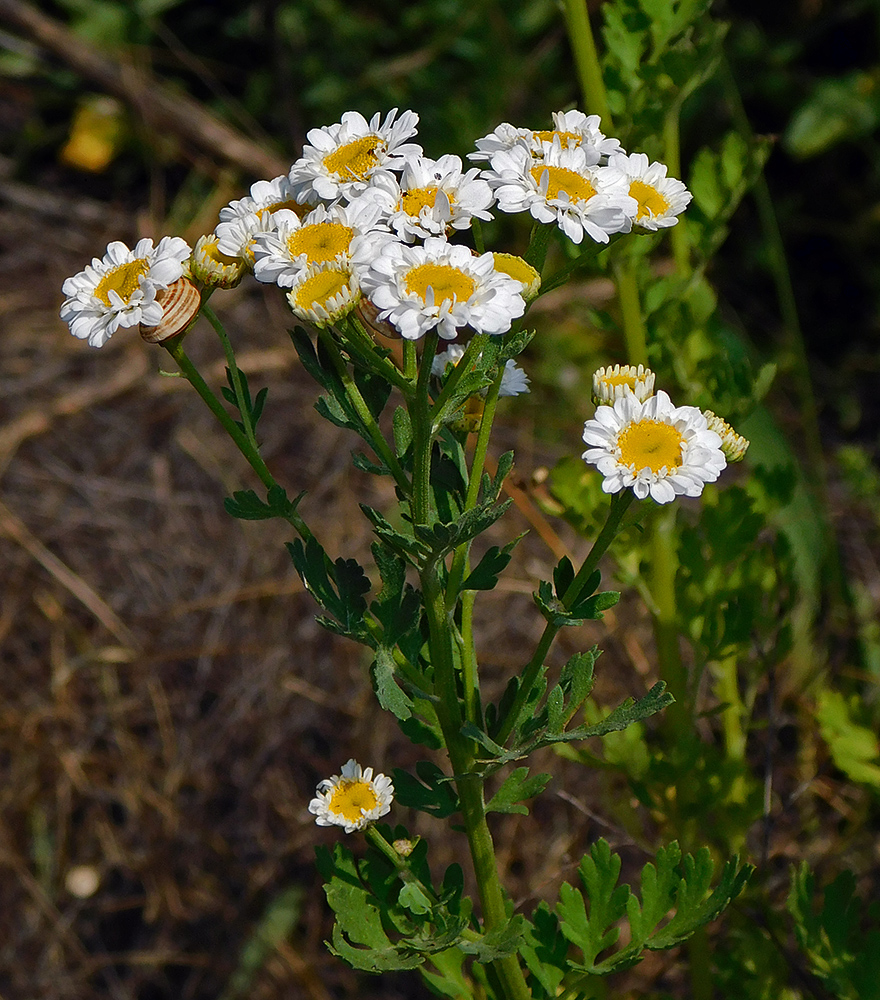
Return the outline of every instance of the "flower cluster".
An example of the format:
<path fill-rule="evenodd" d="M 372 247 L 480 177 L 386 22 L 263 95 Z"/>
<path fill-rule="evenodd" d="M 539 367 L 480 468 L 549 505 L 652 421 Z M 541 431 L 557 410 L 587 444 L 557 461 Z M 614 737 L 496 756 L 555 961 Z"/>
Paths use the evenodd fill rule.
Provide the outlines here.
<path fill-rule="evenodd" d="M 214 233 L 200 238 L 193 253 L 182 240 L 165 238 L 154 251 L 151 241 L 141 241 L 133 252 L 120 243 L 111 244 L 104 259 L 65 283 L 62 315 L 75 335 L 101 347 L 119 326 L 161 327 L 162 297 L 155 295 L 184 274 L 202 288 L 233 287 L 248 270 L 260 281 L 282 288 L 294 315 L 320 328 L 339 322 L 358 306 L 360 318 L 373 329 L 414 340 L 434 331 L 445 341 L 459 340 L 464 332 L 505 334 L 539 292 L 541 276 L 526 262 L 509 254 L 478 253 L 452 240 L 479 220 L 491 220 L 493 206 L 503 212 L 528 212 L 539 222 L 556 225 L 576 244 L 588 238 L 607 244 L 610 234 L 672 226 L 691 198 L 682 182 L 666 177 L 666 167 L 639 153 L 627 155 L 617 139 L 602 134 L 599 118 L 575 110 L 553 114 L 552 129 L 534 130 L 505 123 L 477 142 L 470 159 L 487 165 L 465 169 L 458 155 L 426 156 L 416 141 L 418 114 L 393 108 L 384 118 L 347 112 L 337 124 L 310 130 L 302 154 L 286 175 L 253 183 L 248 194 L 222 208 Z"/>
<path fill-rule="evenodd" d="M 727 464 L 743 459 L 748 442 L 713 413 L 690 406 L 675 407 L 664 390 L 653 395 L 654 373 L 642 367 L 616 365 L 596 372 L 593 379 L 593 397 L 598 406 L 595 417 L 585 423 L 583 439 L 589 447 L 581 457 L 604 475 L 603 492 L 615 493 L 630 487 L 638 499 L 651 498 L 662 505 L 679 495 L 693 497 L 701 495 L 705 483 L 715 482 Z"/>

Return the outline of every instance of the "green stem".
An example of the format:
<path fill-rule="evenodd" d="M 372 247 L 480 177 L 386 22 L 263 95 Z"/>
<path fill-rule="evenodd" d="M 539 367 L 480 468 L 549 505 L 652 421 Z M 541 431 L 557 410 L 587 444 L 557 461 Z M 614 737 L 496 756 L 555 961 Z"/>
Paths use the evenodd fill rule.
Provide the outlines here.
<path fill-rule="evenodd" d="M 556 227 L 552 224 L 535 221 L 530 236 L 529 245 L 522 258 L 540 273 L 543 271 L 550 242 Z"/>
<path fill-rule="evenodd" d="M 425 337 L 422 356 L 418 369 L 418 377 L 415 397 L 410 408 L 410 417 L 413 430 L 413 517 L 416 524 L 428 524 L 433 506 L 430 483 L 431 459 L 433 438 L 430 417 L 430 399 L 429 394 L 431 371 L 438 341 L 437 331 L 432 331 Z M 407 357 L 407 368 L 411 363 Z"/>
<path fill-rule="evenodd" d="M 664 157 L 669 176 L 677 178 L 681 177 L 680 134 L 680 99 L 673 101 L 664 119 L 663 137 L 664 145 Z M 670 239 L 677 273 L 681 276 L 689 276 L 691 269 L 686 219 L 682 214 L 670 234 Z"/>
<path fill-rule="evenodd" d="M 688 696 L 687 672 L 682 659 L 679 644 L 679 628 L 675 584 L 678 566 L 676 514 L 678 506 L 674 505 L 660 511 L 652 527 L 652 553 L 649 588 L 654 607 L 654 627 L 659 673 L 675 700 L 664 715 L 663 723 L 670 746 L 675 746 L 692 731 L 692 712 Z"/>
<path fill-rule="evenodd" d="M 612 497 L 605 523 L 580 569 L 562 598 L 562 604 L 570 610 L 577 602 L 586 583 L 597 567 L 599 561 L 607 550 L 618 530 L 625 514 L 635 497 L 631 490 L 623 490 Z M 494 738 L 502 746 L 509 737 L 528 699 L 532 689 L 539 676 L 547 654 L 560 628 L 548 621 L 532 658 L 522 673 L 520 687 L 508 714 Z"/>
<path fill-rule="evenodd" d="M 367 364 L 372 371 L 384 378 L 401 391 L 405 398 L 411 398 L 414 391 L 412 382 L 387 355 L 380 354 L 373 339 L 366 331 L 353 312 L 337 325 L 345 340 L 358 348 L 358 360 Z"/>
<path fill-rule="evenodd" d="M 223 347 L 236 399 L 236 404 L 240 414 L 245 435 L 255 451 L 258 449 L 255 433 L 251 420 L 250 406 L 247 401 L 241 374 L 238 368 L 233 348 L 224 327 L 214 312 L 207 304 L 203 304 L 201 311 L 215 330 Z"/>
<path fill-rule="evenodd" d="M 623 329 L 629 363 L 633 365 L 647 365 L 647 347 L 645 326 L 641 310 L 636 268 L 632 260 L 621 260 L 615 266 L 615 275 L 621 311 Z"/>
<path fill-rule="evenodd" d="M 447 415 L 444 411 L 447 404 L 462 378 L 473 368 L 473 364 L 482 352 L 488 340 L 488 334 L 476 334 L 471 340 L 466 349 L 464 354 L 454 366 L 433 405 L 431 412 L 432 433 L 436 433 Z"/>
<path fill-rule="evenodd" d="M 195 389 L 251 466 L 266 488 L 279 486 L 262 459 L 256 446 L 247 437 L 239 426 L 229 415 L 220 401 L 208 386 L 183 349 L 183 337 L 177 337 L 167 341 L 162 344 L 177 364 L 181 372 Z M 313 536 L 311 531 L 297 512 L 293 511 L 285 517 L 304 540 Z"/>
<path fill-rule="evenodd" d="M 574 58 L 585 111 L 599 115 L 606 134 L 614 129 L 607 100 L 607 95 L 585 0 L 564 0 L 564 10 L 568 34 Z"/>
<path fill-rule="evenodd" d="M 319 334 L 348 397 L 368 435 L 367 440 L 379 458 L 385 463 L 402 493 L 408 496 L 411 492 L 411 486 L 408 478 L 392 449 L 385 439 L 376 419 L 370 410 L 346 364 L 332 333 L 326 329 L 320 329 Z"/>
<path fill-rule="evenodd" d="M 468 488 L 465 503 L 465 510 L 472 510 L 476 505 L 478 500 L 491 431 L 497 406 L 504 367 L 501 366 L 492 385 L 488 391 L 481 420 L 477 441 L 469 475 Z M 457 600 L 470 545 L 465 544 L 458 547 L 454 556 L 447 591 L 447 605 L 450 609 L 454 607 Z"/>

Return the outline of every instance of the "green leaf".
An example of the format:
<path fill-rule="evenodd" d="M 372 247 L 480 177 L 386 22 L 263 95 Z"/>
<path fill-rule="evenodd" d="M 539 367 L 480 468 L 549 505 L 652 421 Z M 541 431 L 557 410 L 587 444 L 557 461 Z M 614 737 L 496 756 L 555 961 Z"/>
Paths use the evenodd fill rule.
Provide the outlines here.
<path fill-rule="evenodd" d="M 828 745 L 835 765 L 854 781 L 871 786 L 876 789 L 880 788 L 880 746 L 874 731 L 856 721 L 857 713 L 857 703 L 855 699 L 849 701 L 839 692 L 824 688 L 819 694 L 816 714 L 820 727 L 821 735 Z"/>
<path fill-rule="evenodd" d="M 399 904 L 416 916 L 431 913 L 432 903 L 430 899 L 416 882 L 407 882 L 401 890 L 398 899 Z"/>
<path fill-rule="evenodd" d="M 408 411 L 404 407 L 398 406 L 393 415 L 392 424 L 396 454 L 401 460 L 412 447 L 413 436 L 411 423 Z"/>
<path fill-rule="evenodd" d="M 367 605 L 363 595 L 370 590 L 371 584 L 362 567 L 353 559 L 338 559 L 332 564 L 324 550 L 314 537 L 310 537 L 305 544 L 298 538 L 287 546 L 295 566 L 304 584 L 320 605 L 334 616 L 339 626 L 333 630 L 363 642 L 368 639 L 363 620 Z M 321 621 L 326 626 L 330 623 Z"/>
<path fill-rule="evenodd" d="M 486 806 L 486 812 L 513 813 L 528 815 L 528 808 L 521 804 L 524 800 L 532 798 L 541 793 L 549 782 L 552 776 L 548 774 L 541 774 L 528 778 L 528 767 L 518 767 L 511 773 Z"/>
<path fill-rule="evenodd" d="M 381 706 L 402 721 L 411 718 L 413 701 L 399 686 L 396 679 L 396 666 L 391 649 L 385 646 L 378 646 L 370 671 L 371 679 L 374 691 Z"/>
<path fill-rule="evenodd" d="M 619 856 L 612 853 L 606 841 L 600 839 L 591 849 L 591 853 L 582 860 L 579 871 L 590 905 L 588 913 L 584 894 L 565 882 L 560 888 L 560 901 L 556 908 L 561 930 L 567 939 L 582 951 L 584 956 L 583 968 L 592 969 L 599 954 L 617 942 L 620 932 L 615 925 L 625 913 L 630 891 L 628 886 L 617 886 L 621 862 Z"/>
<path fill-rule="evenodd" d="M 436 764 L 426 761 L 421 761 L 416 764 L 417 779 L 409 773 L 400 769 L 394 769 L 395 800 L 403 806 L 420 810 L 441 819 L 460 811 L 460 804 L 453 784 Z"/>
<path fill-rule="evenodd" d="M 292 501 L 288 498 L 285 490 L 280 486 L 274 485 L 267 491 L 267 501 L 264 503 L 253 490 L 234 492 L 232 498 L 224 498 L 224 508 L 231 516 L 244 520 L 260 520 L 278 517 L 286 519 L 294 512 L 306 494 L 302 492 Z"/>
<path fill-rule="evenodd" d="M 523 532 L 502 548 L 491 546 L 483 556 L 477 565 L 462 583 L 461 590 L 492 590 L 496 585 L 500 574 L 506 567 L 510 560 L 512 550 L 524 536 Z"/>
<path fill-rule="evenodd" d="M 527 923 L 525 917 L 521 914 L 515 914 L 512 918 L 502 925 L 481 936 L 477 941 L 463 939 L 458 942 L 458 946 L 464 953 L 475 956 L 476 960 L 481 963 L 488 963 L 515 953 L 518 949 L 523 938 Z"/>
<path fill-rule="evenodd" d="M 590 596 L 569 610 L 554 593 L 551 584 L 546 581 L 540 581 L 538 591 L 533 593 L 533 599 L 546 620 L 555 628 L 578 626 L 587 620 L 600 620 L 603 612 L 617 603 L 621 594 L 617 592 L 606 592 Z"/>
<path fill-rule="evenodd" d="M 380 912 L 376 904 L 362 889 L 334 880 L 325 890 L 329 904 L 336 914 L 337 921 L 333 929 L 332 945 L 328 945 L 330 951 L 350 964 L 354 968 L 373 973 L 414 968 L 424 962 L 424 956 L 417 953 L 401 951 L 390 939 L 383 928 Z"/>

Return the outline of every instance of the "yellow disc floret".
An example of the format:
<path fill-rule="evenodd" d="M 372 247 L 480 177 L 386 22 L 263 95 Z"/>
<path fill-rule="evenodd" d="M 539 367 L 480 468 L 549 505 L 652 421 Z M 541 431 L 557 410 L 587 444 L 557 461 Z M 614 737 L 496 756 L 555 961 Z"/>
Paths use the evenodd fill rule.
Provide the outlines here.
<path fill-rule="evenodd" d="M 309 264 L 319 264 L 335 260 L 347 252 L 355 234 L 354 229 L 337 222 L 322 222 L 304 226 L 292 233 L 288 240 L 288 248 L 292 259 L 294 259 L 305 253 Z"/>
<path fill-rule="evenodd" d="M 325 269 L 316 272 L 305 280 L 296 291 L 295 300 L 297 306 L 303 309 L 313 308 L 317 305 L 324 306 L 337 295 L 347 290 L 349 282 L 349 276 L 346 271 L 334 269 Z"/>
<path fill-rule="evenodd" d="M 341 816 L 351 824 L 356 824 L 361 818 L 364 813 L 368 813 L 377 807 L 379 800 L 370 782 L 357 779 L 355 780 L 344 780 L 339 783 L 334 790 L 328 808 L 331 813 Z"/>
<path fill-rule="evenodd" d="M 293 211 L 300 219 L 314 208 L 313 206 L 299 203 L 292 199 L 279 201 L 259 209 L 255 212 L 260 219 L 266 214 L 270 214 L 284 209 Z"/>
<path fill-rule="evenodd" d="M 110 291 L 116 292 L 124 303 L 128 303 L 132 295 L 140 286 L 140 278 L 149 271 L 149 262 L 145 259 L 138 258 L 128 263 L 120 265 L 109 272 L 103 277 L 95 289 L 94 293 L 107 307 L 111 306 Z"/>
<path fill-rule="evenodd" d="M 439 189 L 436 185 L 427 187 L 411 189 L 403 193 L 398 208 L 409 216 L 419 216 L 423 208 L 433 208 Z M 451 205 L 453 201 L 452 195 L 446 194 Z"/>
<path fill-rule="evenodd" d="M 596 191 L 589 179 L 567 168 L 547 165 L 542 164 L 531 168 L 531 175 L 539 186 L 542 184 L 544 173 L 549 174 L 546 196 L 548 200 L 557 199 L 563 191 L 571 202 L 585 202 L 595 195 Z"/>
<path fill-rule="evenodd" d="M 324 166 L 331 175 L 335 175 L 341 181 L 363 181 L 380 163 L 377 150 L 383 151 L 386 145 L 380 136 L 368 135 L 343 145 L 324 157 L 323 162 Z"/>
<path fill-rule="evenodd" d="M 669 424 L 647 418 L 632 423 L 625 427 L 618 436 L 617 443 L 620 450 L 621 462 L 637 472 L 647 468 L 656 474 L 665 468 L 671 471 L 679 467 L 682 461 L 682 445 L 685 439 L 677 429 Z"/>
<path fill-rule="evenodd" d="M 540 142 L 553 142 L 555 138 L 559 138 L 562 148 L 566 148 L 580 145 L 581 141 L 581 136 L 576 133 L 566 131 L 552 130 L 537 130 L 533 132 L 534 138 Z"/>
<path fill-rule="evenodd" d="M 653 218 L 662 216 L 669 210 L 670 205 L 666 198 L 652 186 L 647 184 L 640 180 L 635 180 L 630 184 L 629 195 L 638 202 L 638 209 L 635 220 L 641 220 L 647 216 Z"/>
<path fill-rule="evenodd" d="M 405 282 L 407 291 L 419 295 L 423 301 L 427 301 L 428 288 L 433 289 L 435 305 L 448 299 L 460 301 L 467 301 L 475 291 L 476 286 L 474 280 L 463 271 L 453 266 L 433 263 L 426 263 L 416 266 L 407 272 Z"/>

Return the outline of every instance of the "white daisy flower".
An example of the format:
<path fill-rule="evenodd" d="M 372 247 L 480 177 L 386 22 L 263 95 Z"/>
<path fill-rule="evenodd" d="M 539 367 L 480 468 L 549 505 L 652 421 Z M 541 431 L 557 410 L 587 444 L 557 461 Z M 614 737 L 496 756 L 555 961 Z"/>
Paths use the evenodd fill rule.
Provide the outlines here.
<path fill-rule="evenodd" d="M 219 251 L 228 257 L 241 258 L 251 269 L 254 264 L 254 249 L 256 237 L 261 233 L 270 232 L 275 228 L 275 214 L 267 211 L 262 212 L 250 212 L 244 215 L 231 217 L 226 221 L 220 222 L 215 228 L 214 234 L 217 238 L 217 246 Z"/>
<path fill-rule="evenodd" d="M 597 242 L 607 243 L 610 234 L 628 231 L 638 206 L 636 201 L 629 196 L 626 177 L 621 171 L 589 164 L 585 150 L 579 146 L 563 148 L 557 138 L 551 143 L 543 143 L 544 158 L 537 162 L 525 147 L 519 146 L 495 154 L 484 176 L 494 188 L 499 210 L 513 213 L 527 211 L 537 220 L 544 223 L 555 222 L 574 243 L 581 244 L 585 234 Z"/>
<path fill-rule="evenodd" d="M 393 205 L 388 220 L 400 239 L 409 242 L 432 236 L 445 236 L 450 229 L 459 230 L 469 228 L 474 217 L 487 221 L 493 219 L 489 209 L 495 200 L 487 181 L 479 178 L 479 168 L 472 168 L 463 174 L 461 158 L 453 155 L 445 155 L 436 160 L 421 156 L 407 158 L 400 179 L 390 174 L 383 174 L 372 183 L 389 194 Z"/>
<path fill-rule="evenodd" d="M 65 280 L 62 289 L 66 297 L 59 315 L 68 324 L 73 335 L 95 347 L 102 347 L 119 327 L 146 326 L 157 326 L 163 317 L 162 305 L 155 300 L 157 290 L 166 288 L 183 275 L 185 262 L 190 256 L 190 248 L 183 239 L 176 237 L 163 237 L 154 249 L 152 239 L 141 239 L 131 251 L 123 242 L 110 243 L 103 259 L 94 258 L 84 271 Z"/>
<path fill-rule="evenodd" d="M 517 145 L 524 145 L 527 149 L 531 146 L 533 131 L 527 128 L 516 126 L 509 123 L 502 123 L 492 132 L 475 142 L 478 151 L 468 154 L 468 158 L 474 161 L 490 161 L 496 153 L 509 150 Z"/>
<path fill-rule="evenodd" d="M 270 214 L 281 209 L 294 210 L 300 217 L 310 211 L 313 205 L 299 204 L 294 197 L 294 188 L 287 174 L 281 175 L 270 181 L 260 179 L 251 186 L 249 195 L 241 199 L 234 200 L 220 210 L 219 218 L 222 223 L 254 213 L 260 215 L 266 213 Z"/>
<path fill-rule="evenodd" d="M 513 396 L 530 392 L 529 379 L 524 370 L 517 365 L 513 359 L 509 359 L 506 363 L 502 375 L 499 391 L 499 396 Z M 451 344 L 448 349 L 436 354 L 432 364 L 432 374 L 441 378 L 449 365 L 457 365 L 464 356 L 466 349 L 465 345 L 457 344 Z"/>
<path fill-rule="evenodd" d="M 302 157 L 291 166 L 289 177 L 299 201 L 318 199 L 330 201 L 342 195 L 350 197 L 352 193 L 361 191 L 376 173 L 402 168 L 405 158 L 421 154 L 422 150 L 418 144 L 405 142 L 417 132 L 418 116 L 414 111 L 406 111 L 397 118 L 397 109 L 393 108 L 380 125 L 381 115 L 376 113 L 369 122 L 358 112 L 350 111 L 343 114 L 341 122 L 330 126 L 310 130 L 307 134 L 308 144 L 304 146 Z"/>
<path fill-rule="evenodd" d="M 513 320 L 523 315 L 526 306 L 521 294 L 521 283 L 495 270 L 492 253 L 475 256 L 466 246 L 454 245 L 439 237 L 429 237 L 423 245 L 410 247 L 398 242 L 389 243 L 360 276 L 362 290 L 379 310 L 378 319 L 391 321 L 405 339 L 416 340 L 435 327 L 442 339 L 453 340 L 461 327 L 468 326 L 478 332 L 500 334 L 509 330 Z"/>
<path fill-rule="evenodd" d="M 225 255 L 219 248 L 219 237 L 215 234 L 200 236 L 193 251 L 189 266 L 190 273 L 193 278 L 207 286 L 228 289 L 238 285 L 246 269 L 246 262 L 242 257 Z"/>
<path fill-rule="evenodd" d="M 690 406 L 674 407 L 666 393 L 661 391 L 641 403 L 633 393 L 627 393 L 610 405 L 599 406 L 594 419 L 585 422 L 583 440 L 591 447 L 581 455 L 585 461 L 595 465 L 604 478 L 602 488 L 605 493 L 615 493 L 630 487 L 639 500 L 649 495 L 659 504 L 670 502 L 678 495 L 699 496 L 706 482 L 715 482 L 727 463 L 721 448 L 721 437 L 709 428 L 705 417 L 698 408 Z"/>
<path fill-rule="evenodd" d="M 309 803 L 309 812 L 316 816 L 316 823 L 320 826 L 342 825 L 346 833 L 364 829 L 390 811 L 394 790 L 391 779 L 382 774 L 373 777 L 373 768 L 363 769 L 354 759 L 350 759 L 341 769 L 341 774 L 321 781 L 317 786 L 316 795 Z"/>
<path fill-rule="evenodd" d="M 692 195 L 682 181 L 667 176 L 667 166 L 659 162 L 650 162 L 645 153 L 619 154 L 610 156 L 609 168 L 620 170 L 626 177 L 630 196 L 636 200 L 638 208 L 632 221 L 635 225 L 651 231 L 676 225 L 679 214 L 685 210 L 692 199 Z"/>
<path fill-rule="evenodd" d="M 618 364 L 601 368 L 594 373 L 592 381 L 592 400 L 597 405 L 610 404 L 628 393 L 633 393 L 640 403 L 653 395 L 655 376 L 653 372 L 642 365 L 635 366 Z"/>
<path fill-rule="evenodd" d="M 721 448 L 728 462 L 732 464 L 741 461 L 744 457 L 750 443 L 746 438 L 734 431 L 731 425 L 710 410 L 704 410 L 703 413 L 707 420 L 709 429 L 721 436 Z"/>
<path fill-rule="evenodd" d="M 360 298 L 360 290 L 356 277 L 346 265 L 333 262 L 325 266 L 311 268 L 300 273 L 294 281 L 287 295 L 290 308 L 297 317 L 319 328 L 332 325 L 353 310 Z"/>
<path fill-rule="evenodd" d="M 283 209 L 272 216 L 274 227 L 271 231 L 256 234 L 254 242 L 254 275 L 260 282 L 275 283 L 284 288 L 290 288 L 305 270 L 334 262 L 348 265 L 365 264 L 393 237 L 381 221 L 386 204 L 377 192 L 370 191 L 345 205 L 335 203 L 328 207 L 320 205 L 301 219 L 293 212 Z"/>
<path fill-rule="evenodd" d="M 558 139 L 562 148 L 579 146 L 584 150 L 586 162 L 590 165 L 604 164 L 611 154 L 623 152 L 619 140 L 612 137 L 606 138 L 599 128 L 601 119 L 596 115 L 588 116 L 577 110 L 565 112 L 553 112 L 553 129 L 535 130 L 517 127 L 504 122 L 491 133 L 476 142 L 477 152 L 468 155 L 472 161 L 491 160 L 496 153 L 521 145 L 528 149 L 533 158 L 542 159 L 544 155 L 544 143 Z"/>
<path fill-rule="evenodd" d="M 522 293 L 524 300 L 528 303 L 537 298 L 541 285 L 541 276 L 539 272 L 521 257 L 511 254 L 499 252 L 493 252 L 495 269 L 510 276 L 522 284 Z"/>

